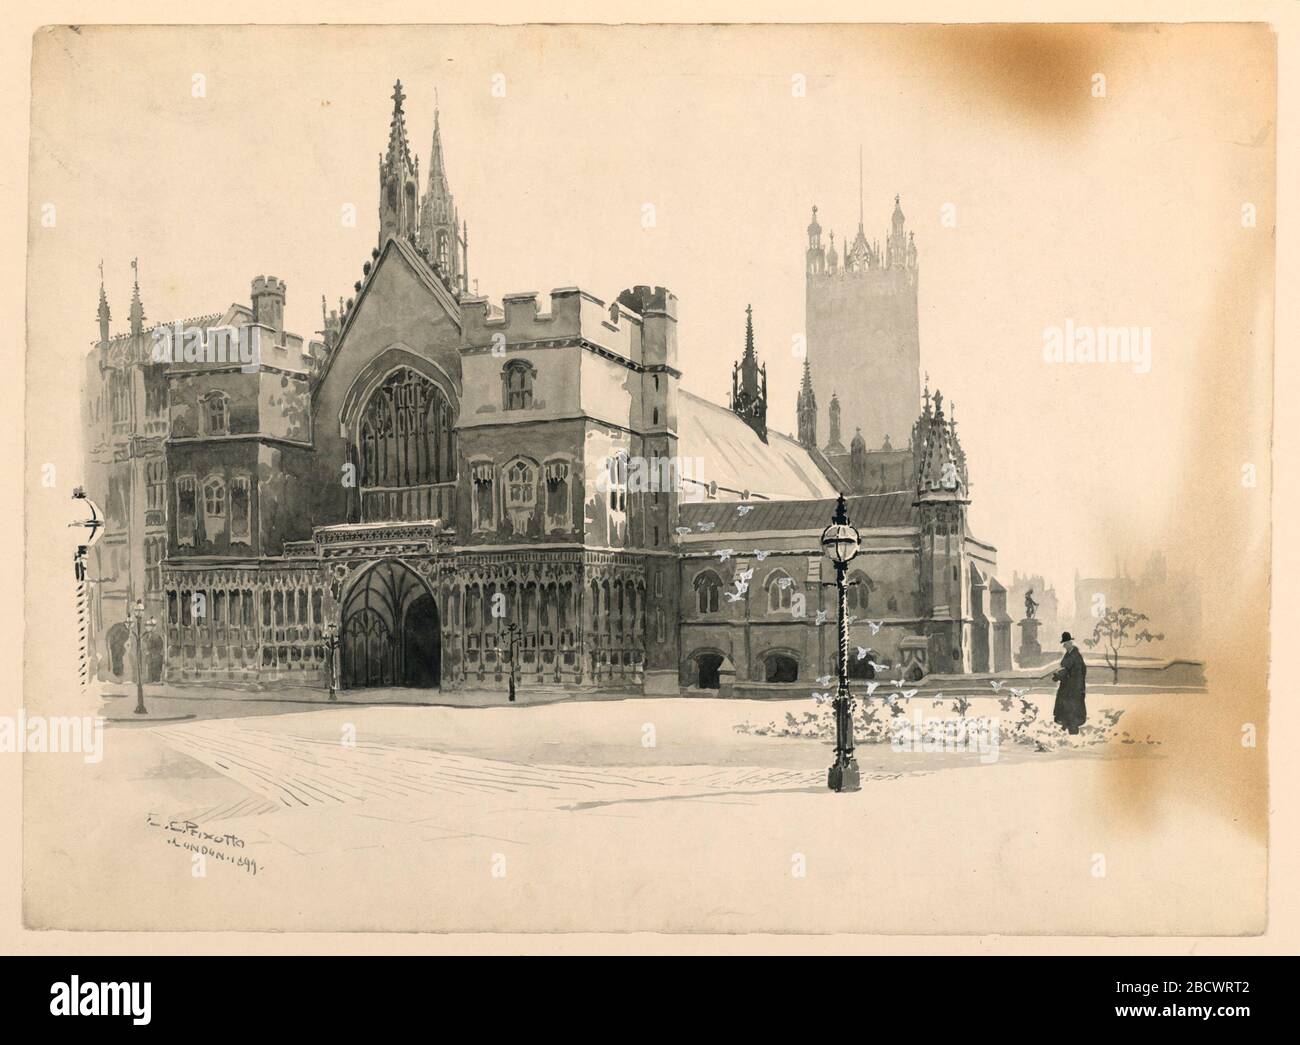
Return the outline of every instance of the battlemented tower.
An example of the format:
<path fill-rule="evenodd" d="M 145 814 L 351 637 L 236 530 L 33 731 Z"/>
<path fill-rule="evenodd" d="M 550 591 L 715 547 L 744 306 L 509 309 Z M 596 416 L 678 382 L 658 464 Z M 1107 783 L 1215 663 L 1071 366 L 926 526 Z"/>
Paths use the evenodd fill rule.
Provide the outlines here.
<path fill-rule="evenodd" d="M 869 452 L 882 448 L 887 437 L 898 446 L 911 430 L 920 396 L 917 287 L 918 269 L 915 243 L 905 229 L 905 219 L 897 196 L 884 248 L 865 236 L 860 190 L 860 211 L 856 237 L 852 242 L 842 241 L 840 254 L 835 251 L 833 233 L 829 251 L 823 247 L 817 208 L 813 207 L 806 253 L 806 338 L 813 388 L 836 389 L 847 430 L 859 429 Z"/>

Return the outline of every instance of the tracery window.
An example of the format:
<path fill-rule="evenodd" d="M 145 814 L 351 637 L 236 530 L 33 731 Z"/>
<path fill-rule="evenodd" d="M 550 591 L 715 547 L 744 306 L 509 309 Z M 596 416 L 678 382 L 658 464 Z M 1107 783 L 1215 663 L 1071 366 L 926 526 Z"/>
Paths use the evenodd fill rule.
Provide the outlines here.
<path fill-rule="evenodd" d="M 223 392 L 208 392 L 202 399 L 205 433 L 209 435 L 228 434 L 228 398 Z"/>
<path fill-rule="evenodd" d="M 525 360 L 512 360 L 503 367 L 504 405 L 506 410 L 527 409 L 533 405 L 533 387 L 536 370 Z"/>
<path fill-rule="evenodd" d="M 224 480 L 217 476 L 210 476 L 203 484 L 204 527 L 206 536 L 210 539 L 225 531 L 226 510 L 225 495 L 226 489 Z"/>
<path fill-rule="evenodd" d="M 695 579 L 694 584 L 697 595 L 697 606 L 699 613 L 706 614 L 718 612 L 721 584 L 719 577 L 711 570 L 702 571 Z"/>
<path fill-rule="evenodd" d="M 396 370 L 375 390 L 367 404 L 359 426 L 360 486 L 365 487 L 405 487 L 447 482 L 455 478 L 454 437 L 450 404 L 438 386 L 415 370 L 403 367 Z"/>

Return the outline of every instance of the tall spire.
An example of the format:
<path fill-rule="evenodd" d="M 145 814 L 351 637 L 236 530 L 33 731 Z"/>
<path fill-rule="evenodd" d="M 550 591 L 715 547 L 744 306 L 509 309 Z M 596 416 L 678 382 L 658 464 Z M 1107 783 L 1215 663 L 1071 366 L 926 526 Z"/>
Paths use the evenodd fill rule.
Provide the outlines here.
<path fill-rule="evenodd" d="M 766 442 L 766 369 L 758 363 L 754 340 L 752 306 L 746 306 L 746 332 L 744 353 L 741 360 L 733 366 L 732 410 L 739 416 Z"/>
<path fill-rule="evenodd" d="M 140 290 L 138 280 L 138 258 L 133 258 L 131 264 L 133 271 L 133 291 L 129 314 L 131 334 L 136 337 L 142 333 L 145 316 L 140 295 Z"/>
<path fill-rule="evenodd" d="M 379 247 L 382 251 L 389 238 L 411 238 L 418 230 L 418 159 L 413 159 L 409 148 L 403 106 L 406 97 L 399 79 L 395 84 L 392 97 L 393 107 L 387 151 L 380 159 L 380 224 Z"/>
<path fill-rule="evenodd" d="M 397 79 L 392 97 L 394 104 L 393 114 L 390 124 L 390 133 L 386 161 L 390 168 L 402 162 L 410 167 L 412 161 L 405 126 L 403 104 L 406 97 L 403 92 L 400 79 Z"/>
<path fill-rule="evenodd" d="M 816 428 L 816 399 L 812 381 L 810 362 L 805 355 L 801 386 L 797 399 L 797 411 L 798 437 L 801 444 L 807 448 L 812 449 L 817 445 Z"/>
<path fill-rule="evenodd" d="M 105 342 L 109 339 L 111 314 L 106 294 L 103 278 L 103 264 L 102 259 L 99 265 L 100 282 L 99 291 L 99 298 L 97 315 L 101 342 Z"/>
<path fill-rule="evenodd" d="M 435 104 L 434 125 L 431 150 L 430 167 L 428 182 L 428 190 L 431 195 L 438 188 L 444 195 L 447 191 L 447 183 L 440 129 L 440 113 Z"/>
<path fill-rule="evenodd" d="M 421 202 L 419 245 L 444 278 L 463 291 L 469 290 L 466 276 L 467 260 L 467 228 L 462 227 L 447 178 L 440 124 L 440 113 L 435 89 L 434 122 L 426 192 Z"/>

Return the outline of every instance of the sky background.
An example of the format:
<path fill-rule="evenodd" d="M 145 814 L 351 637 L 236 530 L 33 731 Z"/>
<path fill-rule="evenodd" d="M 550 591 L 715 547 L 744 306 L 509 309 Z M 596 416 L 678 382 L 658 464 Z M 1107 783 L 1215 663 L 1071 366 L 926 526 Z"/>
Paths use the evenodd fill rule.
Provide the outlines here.
<path fill-rule="evenodd" d="M 133 255 L 150 321 L 221 311 L 264 272 L 288 281 L 286 326 L 307 335 L 320 328 L 320 298 L 348 297 L 377 236 L 378 158 L 386 147 L 393 80 L 403 79 L 410 140 L 426 177 L 436 91 L 450 185 L 469 228 L 471 277 L 488 297 L 577 285 L 609 301 L 630 284 L 663 284 L 678 294 L 683 387 L 722 403 L 744 341 L 744 306 L 753 303 L 758 350 L 769 371 L 770 425 L 791 432 L 801 363 L 790 348 L 804 321 L 804 249 L 811 205 L 838 242 L 857 231 L 859 146 L 867 235 L 883 241 L 896 192 L 919 250 L 921 367 L 955 407 L 973 481 L 972 527 L 999 549 L 1000 574 L 1046 572 L 1069 609 L 1074 572 L 1106 574 L 1120 561 L 1136 574 L 1154 548 L 1201 576 L 1209 598 L 1254 575 L 1267 550 L 1273 287 L 1274 58 L 1269 30 L 1252 26 L 1051 27 L 829 27 L 801 28 L 58 29 L 37 34 L 33 72 L 28 387 L 49 409 L 30 415 L 29 460 L 80 458 L 72 439 L 81 388 L 69 379 L 94 337 L 100 259 L 117 331 L 126 325 Z M 1043 328 L 1067 323 L 1151 327 L 1152 371 L 1120 365 L 1052 366 L 1043 362 Z M 1257 206 L 1257 227 L 1242 228 L 1242 204 Z M 57 225 L 39 224 L 44 202 L 56 204 Z M 1245 463 L 1257 466 L 1258 487 L 1242 487 Z M 643 204 L 656 207 L 656 227 L 641 227 Z M 1092 97 L 1093 74 L 1106 76 L 1106 97 Z M 355 229 L 339 220 L 347 203 L 358 209 Z M 191 96 L 194 73 L 205 76 L 205 98 Z M 505 76 L 506 97 L 492 96 L 493 74 Z M 793 96 L 793 75 L 806 77 L 806 96 Z M 941 224 L 947 203 L 955 206 L 956 228 Z"/>

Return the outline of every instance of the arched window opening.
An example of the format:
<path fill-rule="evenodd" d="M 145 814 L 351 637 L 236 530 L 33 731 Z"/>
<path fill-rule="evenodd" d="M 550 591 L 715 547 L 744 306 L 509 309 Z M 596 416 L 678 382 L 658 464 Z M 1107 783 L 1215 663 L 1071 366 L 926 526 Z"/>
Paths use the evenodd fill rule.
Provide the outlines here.
<path fill-rule="evenodd" d="M 536 372 L 529 362 L 514 359 L 503 368 L 504 404 L 506 410 L 529 409 L 533 404 L 533 389 Z"/>
<path fill-rule="evenodd" d="M 228 397 L 223 392 L 210 392 L 204 396 L 202 401 L 203 405 L 204 431 L 208 435 L 219 435 L 228 434 Z"/>
<path fill-rule="evenodd" d="M 773 613 L 791 610 L 793 590 L 793 580 L 784 571 L 774 570 L 767 579 L 768 611 Z"/>
<path fill-rule="evenodd" d="M 699 613 L 704 614 L 718 613 L 721 586 L 721 582 L 718 576 L 711 571 L 704 571 L 695 578 L 694 585 L 697 596 L 697 606 Z"/>

